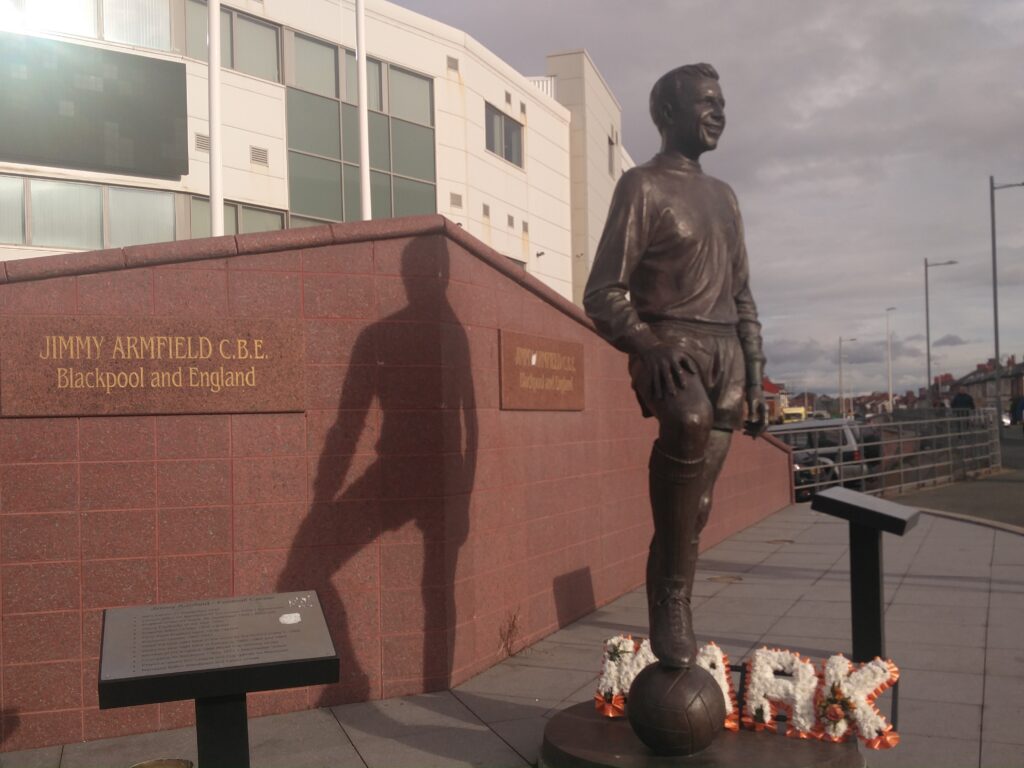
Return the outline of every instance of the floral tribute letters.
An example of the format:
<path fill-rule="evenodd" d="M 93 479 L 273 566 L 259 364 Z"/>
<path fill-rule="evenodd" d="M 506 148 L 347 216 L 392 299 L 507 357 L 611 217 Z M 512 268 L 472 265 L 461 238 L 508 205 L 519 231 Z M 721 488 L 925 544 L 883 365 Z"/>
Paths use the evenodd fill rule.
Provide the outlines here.
<path fill-rule="evenodd" d="M 786 735 L 790 737 L 841 742 L 858 735 L 871 749 L 887 749 L 899 744 L 899 736 L 875 705 L 876 698 L 899 680 L 899 672 L 895 664 L 878 658 L 856 667 L 841 654 L 832 655 L 818 670 L 810 660 L 788 650 L 761 648 L 746 663 L 746 689 L 741 713 L 733 687 L 728 658 L 717 644 L 709 643 L 698 651 L 697 663 L 711 673 L 721 688 L 726 706 L 725 729 L 738 730 L 742 726 L 755 731 L 776 732 L 776 719 L 781 711 L 786 713 Z M 624 717 L 629 688 L 636 675 L 647 665 L 656 661 L 648 641 L 620 635 L 606 641 L 603 668 L 595 698 L 596 709 L 607 717 Z"/>

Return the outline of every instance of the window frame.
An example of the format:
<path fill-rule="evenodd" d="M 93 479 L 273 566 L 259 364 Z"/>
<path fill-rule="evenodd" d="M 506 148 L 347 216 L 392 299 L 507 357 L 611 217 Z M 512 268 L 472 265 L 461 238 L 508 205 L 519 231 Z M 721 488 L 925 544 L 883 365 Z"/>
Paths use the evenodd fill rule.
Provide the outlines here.
<path fill-rule="evenodd" d="M 263 81 L 286 86 L 284 48 L 285 28 L 281 25 L 255 15 L 241 11 L 226 5 L 221 5 L 221 13 L 228 14 L 230 21 L 230 49 L 228 53 L 229 61 L 228 65 L 221 63 L 221 68 Z M 272 80 L 236 68 L 236 61 L 237 37 L 236 30 L 238 17 L 242 17 L 253 23 L 271 28 L 275 33 L 277 44 L 276 49 L 277 80 Z M 192 55 L 188 52 L 186 39 L 182 56 L 189 59 L 203 63 L 208 62 L 208 51 L 206 56 L 201 58 Z M 188 3 L 194 3 L 208 7 L 206 0 L 184 0 L 186 15 Z M 207 41 L 209 38 L 209 29 L 207 20 Z M 222 62 L 225 54 L 222 48 L 221 54 Z M 300 33 L 307 37 L 311 36 Z"/>
<path fill-rule="evenodd" d="M 485 117 L 484 121 L 485 145 L 486 151 L 507 163 L 525 172 L 526 153 L 525 148 L 525 124 L 519 122 L 502 110 L 495 106 L 491 102 L 485 101 Z M 522 162 L 518 163 L 505 155 L 506 135 L 506 121 L 513 123 L 519 128 L 519 152 Z M 496 150 L 487 145 L 487 130 L 491 113 L 501 118 L 500 125 L 500 131 L 496 132 L 495 139 Z"/>

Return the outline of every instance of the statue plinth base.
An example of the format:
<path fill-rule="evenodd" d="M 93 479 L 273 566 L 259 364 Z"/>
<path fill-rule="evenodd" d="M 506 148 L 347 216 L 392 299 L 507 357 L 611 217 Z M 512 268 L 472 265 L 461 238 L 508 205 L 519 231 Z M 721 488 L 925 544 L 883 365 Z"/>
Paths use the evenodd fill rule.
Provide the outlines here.
<path fill-rule="evenodd" d="M 781 735 L 746 731 L 732 732 L 723 730 L 706 750 L 686 757 L 654 755 L 636 736 L 626 718 L 611 719 L 598 714 L 592 702 L 585 702 L 566 709 L 553 717 L 546 726 L 538 768 L 694 768 L 836 768 L 865 768 L 866 763 L 855 741 L 838 744 L 788 738 Z"/>

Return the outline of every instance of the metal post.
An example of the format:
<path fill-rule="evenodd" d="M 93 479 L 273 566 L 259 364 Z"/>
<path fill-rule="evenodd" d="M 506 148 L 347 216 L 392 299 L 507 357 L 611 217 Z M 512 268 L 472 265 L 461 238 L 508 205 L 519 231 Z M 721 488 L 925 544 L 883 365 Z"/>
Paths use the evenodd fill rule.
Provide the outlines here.
<path fill-rule="evenodd" d="M 889 413 L 892 414 L 894 410 L 893 379 L 892 370 L 892 339 L 890 329 L 890 312 L 895 310 L 897 307 L 888 307 L 886 310 L 886 333 L 887 355 L 887 374 Z"/>
<path fill-rule="evenodd" d="M 1001 399 L 1000 386 L 1001 370 L 999 336 L 998 301 L 997 260 L 995 211 L 995 188 L 994 177 L 990 175 L 990 213 L 991 235 L 993 305 L 994 325 L 995 373 L 995 401 L 997 434 L 1001 434 Z"/>
<path fill-rule="evenodd" d="M 838 374 L 839 376 L 838 385 L 839 405 L 838 414 L 839 419 L 843 417 L 845 409 L 844 395 L 843 378 L 843 365 L 842 344 L 843 340 L 840 335 L 838 343 Z"/>
<path fill-rule="evenodd" d="M 250 764 L 247 723 L 246 693 L 229 695 L 195 700 L 197 748 L 200 768 L 249 768 Z"/>
<path fill-rule="evenodd" d="M 926 383 L 926 396 L 929 400 L 928 405 L 931 406 L 931 390 L 932 386 L 931 363 L 930 324 L 929 297 L 928 268 L 929 268 L 928 259 L 924 258 L 924 264 L 926 325 L 926 370 L 927 374 Z"/>
<path fill-rule="evenodd" d="M 851 611 L 853 643 L 852 661 L 867 662 L 877 657 L 885 658 L 884 644 L 884 593 L 881 530 L 850 522 L 849 527 L 851 586 Z"/>
<path fill-rule="evenodd" d="M 358 92 L 359 156 L 360 164 L 361 218 L 369 221 L 372 216 L 370 179 L 368 127 L 368 97 L 365 31 L 365 0 L 356 0 L 356 49 Z"/>
<path fill-rule="evenodd" d="M 210 148 L 209 157 L 209 181 L 211 236 L 220 236 L 224 234 L 224 219 L 222 161 L 221 102 L 221 63 L 220 12 L 220 0 L 208 0 L 208 83 Z"/>

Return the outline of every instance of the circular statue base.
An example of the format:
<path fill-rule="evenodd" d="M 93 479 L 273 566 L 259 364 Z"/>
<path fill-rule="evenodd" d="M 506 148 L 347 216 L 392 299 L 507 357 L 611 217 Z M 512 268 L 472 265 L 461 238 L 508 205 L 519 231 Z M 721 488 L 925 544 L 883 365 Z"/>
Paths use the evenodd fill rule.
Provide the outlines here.
<path fill-rule="evenodd" d="M 854 741 L 838 744 L 788 738 L 780 734 L 758 733 L 742 730 L 738 732 L 721 731 L 708 749 L 686 757 L 656 755 L 635 735 L 626 718 L 611 719 L 598 714 L 592 702 L 584 702 L 564 710 L 552 718 L 546 726 L 538 768 L 733 768 L 864 768 L 866 764 Z"/>

